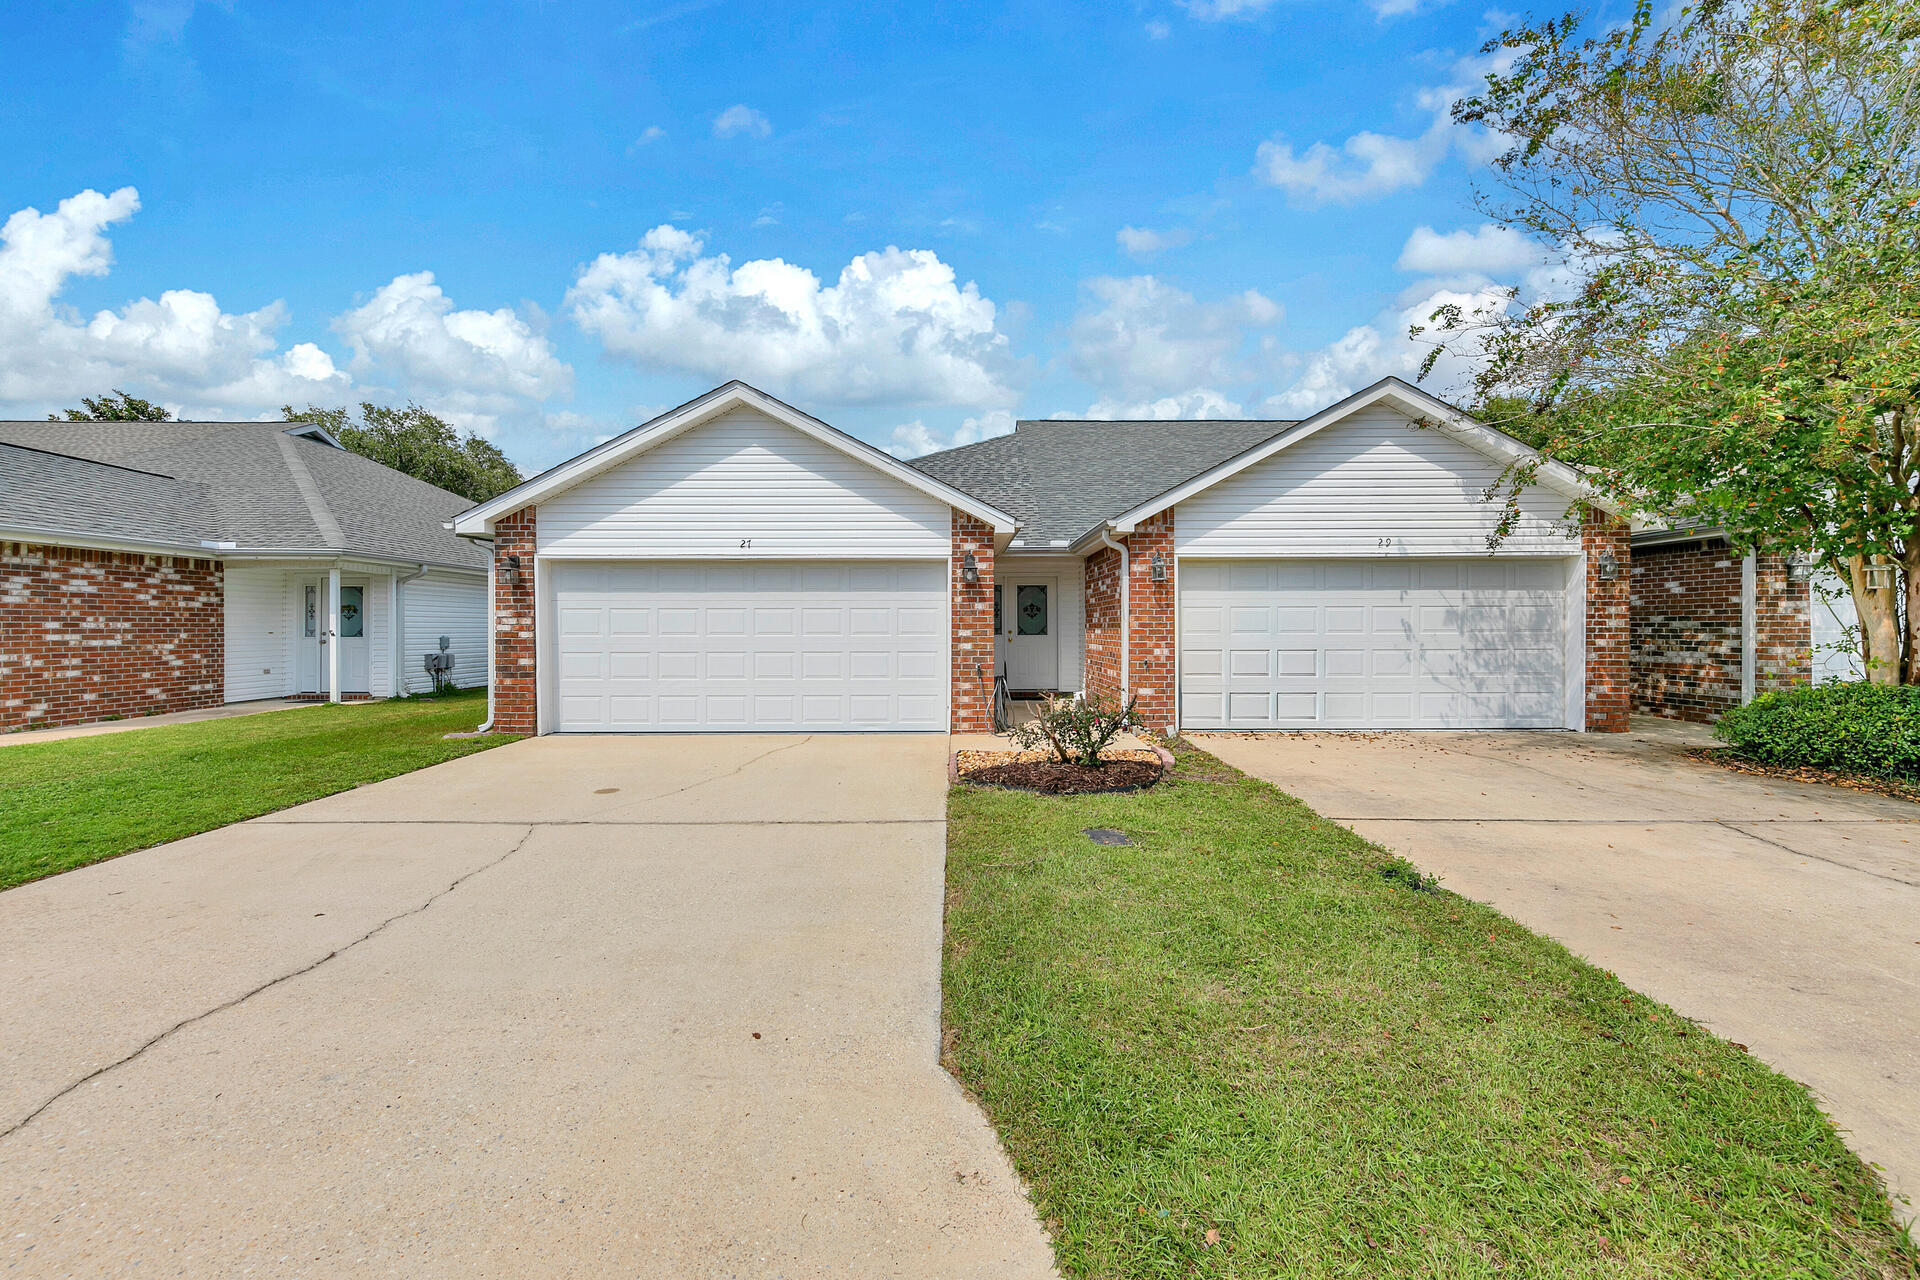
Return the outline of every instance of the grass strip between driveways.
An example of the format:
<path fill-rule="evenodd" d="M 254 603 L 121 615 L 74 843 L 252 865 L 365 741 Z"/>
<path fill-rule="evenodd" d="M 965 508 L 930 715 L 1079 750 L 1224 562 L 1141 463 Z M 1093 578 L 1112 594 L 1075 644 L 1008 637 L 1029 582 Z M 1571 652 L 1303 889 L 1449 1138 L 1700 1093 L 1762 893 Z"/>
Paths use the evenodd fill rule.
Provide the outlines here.
<path fill-rule="evenodd" d="M 443 734 L 473 729 L 485 716 L 484 690 L 446 696 L 296 709 L 63 740 L 0 745 L 0 889 L 201 832 L 513 741 L 501 735 L 449 741 Z"/>
<path fill-rule="evenodd" d="M 1055 798 L 957 787 L 950 796 L 944 1061 L 991 1115 L 1071 1276 L 1914 1276 L 1917 1266 L 1876 1177 L 1847 1149 L 1802 1087 L 1495 911 L 1422 883 L 1404 863 L 1271 787 L 1184 746 L 1173 779 L 1138 795 Z M 1135 846 L 1096 846 L 1083 828 L 1120 828 Z"/>

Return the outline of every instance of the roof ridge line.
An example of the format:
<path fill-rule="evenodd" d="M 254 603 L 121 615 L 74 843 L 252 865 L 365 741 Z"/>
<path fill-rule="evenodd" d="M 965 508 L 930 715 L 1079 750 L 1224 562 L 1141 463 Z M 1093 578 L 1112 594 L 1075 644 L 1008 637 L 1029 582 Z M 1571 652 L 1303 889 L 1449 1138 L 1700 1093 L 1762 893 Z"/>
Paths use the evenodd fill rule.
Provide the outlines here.
<path fill-rule="evenodd" d="M 291 436 L 282 431 L 276 435 L 277 444 L 288 467 L 297 490 L 300 494 L 324 542 L 331 549 L 344 550 L 344 537 L 335 517 L 328 507 L 304 462 L 299 456 Z"/>

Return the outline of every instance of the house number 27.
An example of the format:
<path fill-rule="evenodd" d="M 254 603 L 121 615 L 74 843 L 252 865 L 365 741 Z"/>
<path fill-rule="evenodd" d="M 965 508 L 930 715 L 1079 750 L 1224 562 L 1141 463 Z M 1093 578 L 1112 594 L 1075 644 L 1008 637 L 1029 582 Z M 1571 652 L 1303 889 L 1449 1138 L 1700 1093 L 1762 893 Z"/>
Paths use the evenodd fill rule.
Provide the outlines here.
<path fill-rule="evenodd" d="M 750 549 L 752 541 L 749 537 L 748 539 L 741 539 L 739 543 L 740 549 Z"/>

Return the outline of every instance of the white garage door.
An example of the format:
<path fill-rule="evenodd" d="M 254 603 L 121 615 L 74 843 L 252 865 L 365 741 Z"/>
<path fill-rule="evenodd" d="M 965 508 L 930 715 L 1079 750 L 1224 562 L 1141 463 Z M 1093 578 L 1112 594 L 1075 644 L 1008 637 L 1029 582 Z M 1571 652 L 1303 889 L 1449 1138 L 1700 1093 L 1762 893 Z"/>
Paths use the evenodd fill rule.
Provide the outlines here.
<path fill-rule="evenodd" d="M 552 685 L 559 731 L 943 730 L 948 726 L 945 562 L 824 563 L 760 562 L 556 562 L 551 570 L 556 666 Z"/>
<path fill-rule="evenodd" d="M 1565 726 L 1565 560 L 1484 560 L 1182 561 L 1179 566 L 1181 721 L 1186 728 L 1302 729 L 1419 728 L 1545 728 Z"/>

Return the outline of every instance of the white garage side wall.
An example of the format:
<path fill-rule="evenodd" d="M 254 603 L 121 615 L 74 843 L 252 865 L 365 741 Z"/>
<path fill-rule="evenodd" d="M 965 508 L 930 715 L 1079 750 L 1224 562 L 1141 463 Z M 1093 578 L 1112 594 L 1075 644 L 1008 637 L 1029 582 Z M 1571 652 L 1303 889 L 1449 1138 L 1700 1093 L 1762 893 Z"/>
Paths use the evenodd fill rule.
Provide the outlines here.
<path fill-rule="evenodd" d="M 1033 556 L 1014 553 L 1003 553 L 995 558 L 995 580 L 1005 583 L 1023 573 L 1052 576 L 1057 581 L 1056 600 L 1053 609 L 1059 647 L 1058 687 L 1063 693 L 1084 691 L 1085 625 L 1084 562 L 1076 556 Z M 1001 642 L 996 642 L 996 658 L 1001 659 Z"/>
<path fill-rule="evenodd" d="M 859 460 L 754 411 L 740 409 L 692 429 L 538 505 L 538 553 L 543 556 L 610 559 L 665 558 L 765 560 L 788 558 L 874 559 L 946 558 L 951 546 L 951 508 Z"/>
<path fill-rule="evenodd" d="M 384 576 L 373 576 L 364 581 L 363 599 L 366 613 L 365 635 L 368 648 L 369 693 L 375 698 L 394 697 L 395 690 L 392 681 L 392 655 L 393 641 L 389 579 Z"/>
<path fill-rule="evenodd" d="M 291 589 L 288 570 L 280 566 L 227 562 L 224 567 L 225 699 L 230 702 L 280 697 L 292 691 L 291 645 L 287 627 L 291 615 L 286 603 Z"/>
<path fill-rule="evenodd" d="M 1839 576 L 1829 570 L 1821 570 L 1812 583 L 1810 605 L 1813 652 L 1812 657 L 1812 683 L 1819 684 L 1864 679 L 1864 666 L 1859 655 L 1857 632 L 1857 615 L 1850 592 Z"/>
<path fill-rule="evenodd" d="M 487 643 L 487 579 L 483 576 L 433 570 L 400 585 L 404 625 L 401 667 L 406 693 L 431 692 L 434 683 L 422 664 L 424 655 L 438 651 L 439 636 L 447 635 L 457 662 L 451 676 L 458 687 L 474 687 L 486 684 L 489 655 Z"/>
<path fill-rule="evenodd" d="M 1436 428 L 1422 428 L 1397 410 L 1377 405 L 1364 409 L 1181 503 L 1176 509 L 1175 544 L 1178 555 L 1212 557 L 1471 556 L 1488 554 L 1487 537 L 1496 527 L 1503 508 L 1483 496 L 1500 478 L 1503 465 Z M 1565 556 L 1579 552 L 1578 527 L 1566 521 L 1567 497 L 1538 487 L 1522 493 L 1520 523 L 1495 554 Z"/>

